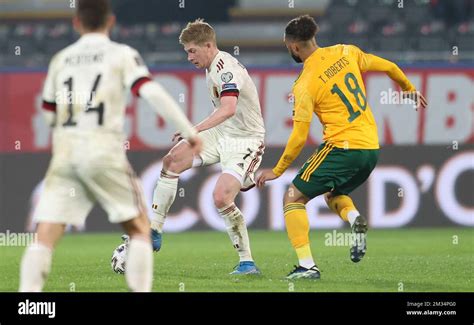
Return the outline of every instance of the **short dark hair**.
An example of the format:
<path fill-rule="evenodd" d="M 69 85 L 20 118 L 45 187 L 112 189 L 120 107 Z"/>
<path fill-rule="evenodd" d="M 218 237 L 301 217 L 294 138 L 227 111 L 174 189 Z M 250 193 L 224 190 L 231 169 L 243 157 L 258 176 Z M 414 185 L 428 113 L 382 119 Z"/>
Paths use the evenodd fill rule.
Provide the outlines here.
<path fill-rule="evenodd" d="M 107 18 L 111 12 L 111 8 L 109 0 L 79 0 L 78 2 L 76 14 L 78 18 L 84 27 L 89 30 L 93 31 L 98 30 L 102 28 L 106 25 Z"/>
<path fill-rule="evenodd" d="M 288 23 L 285 29 L 285 37 L 291 41 L 306 41 L 310 40 L 314 38 L 319 29 L 318 25 L 312 17 L 306 14 L 293 19 Z"/>

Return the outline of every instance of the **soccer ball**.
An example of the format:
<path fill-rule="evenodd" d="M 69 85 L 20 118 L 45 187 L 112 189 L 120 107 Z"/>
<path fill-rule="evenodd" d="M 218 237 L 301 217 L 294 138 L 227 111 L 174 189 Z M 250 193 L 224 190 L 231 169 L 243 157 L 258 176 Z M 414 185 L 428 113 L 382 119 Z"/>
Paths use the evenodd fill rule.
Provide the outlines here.
<path fill-rule="evenodd" d="M 125 243 L 120 245 L 114 250 L 111 260 L 111 264 L 112 270 L 116 273 L 120 274 L 124 274 L 125 272 L 125 266 L 127 251 L 127 246 Z"/>

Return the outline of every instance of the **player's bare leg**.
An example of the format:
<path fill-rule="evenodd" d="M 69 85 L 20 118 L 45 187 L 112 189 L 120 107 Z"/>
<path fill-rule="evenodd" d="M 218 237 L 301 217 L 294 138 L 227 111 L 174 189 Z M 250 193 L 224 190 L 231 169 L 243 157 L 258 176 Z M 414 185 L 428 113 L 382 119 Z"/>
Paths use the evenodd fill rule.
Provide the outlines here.
<path fill-rule="evenodd" d="M 286 278 L 291 279 L 305 278 L 314 279 L 320 279 L 320 272 L 313 259 L 310 246 L 309 235 L 309 222 L 305 206 L 309 199 L 303 194 L 292 184 L 291 184 L 284 197 L 284 210 L 285 222 L 289 239 L 298 256 L 299 264 Z"/>
<path fill-rule="evenodd" d="M 251 252 L 248 233 L 244 217 L 239 208 L 235 205 L 234 201 L 242 186 L 239 180 L 234 176 L 227 173 L 222 173 L 217 181 L 213 194 L 214 203 L 225 223 L 226 229 L 234 248 L 235 248 L 239 255 L 240 263 L 231 274 L 235 275 L 248 274 L 258 274 L 260 273 L 253 260 Z"/>
<path fill-rule="evenodd" d="M 42 291 L 43 287 L 51 268 L 52 255 L 54 248 L 63 235 L 65 228 L 65 224 L 51 223 L 46 222 L 44 223 L 39 223 L 37 229 L 37 241 L 29 246 L 26 250 L 21 261 L 20 272 L 20 281 L 19 292 L 38 292 Z"/>
<path fill-rule="evenodd" d="M 127 283 L 131 291 L 138 292 L 150 292 L 152 287 L 153 265 L 152 249 L 150 235 L 150 225 L 147 216 L 143 214 L 139 216 L 123 223 L 122 226 L 129 236 L 128 253 L 127 255 L 125 275 Z"/>
<path fill-rule="evenodd" d="M 159 251 L 161 247 L 163 225 L 169 210 L 175 199 L 177 190 L 179 175 L 184 171 L 192 167 L 193 163 L 194 155 L 190 145 L 185 141 L 181 141 L 173 147 L 163 160 L 163 166 L 160 177 L 154 190 L 153 201 L 153 207 L 154 215 L 151 222 L 153 251 Z"/>
<path fill-rule="evenodd" d="M 366 252 L 366 235 L 368 228 L 367 220 L 359 213 L 350 197 L 346 195 L 335 195 L 331 192 L 327 192 L 324 196 L 326 203 L 331 210 L 336 213 L 345 221 L 350 223 L 353 235 L 353 242 L 350 251 L 350 257 L 353 262 L 359 262 L 364 256 Z"/>

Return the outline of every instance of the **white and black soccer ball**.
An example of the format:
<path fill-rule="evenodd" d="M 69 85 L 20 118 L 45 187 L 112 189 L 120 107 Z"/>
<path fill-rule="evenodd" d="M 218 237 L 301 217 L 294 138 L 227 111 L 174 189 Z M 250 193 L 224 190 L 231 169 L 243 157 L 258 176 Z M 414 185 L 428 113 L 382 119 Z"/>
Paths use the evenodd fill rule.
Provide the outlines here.
<path fill-rule="evenodd" d="M 125 272 L 125 266 L 127 251 L 127 246 L 125 243 L 120 245 L 114 250 L 111 260 L 111 264 L 112 270 L 116 273 L 120 274 L 124 274 Z"/>

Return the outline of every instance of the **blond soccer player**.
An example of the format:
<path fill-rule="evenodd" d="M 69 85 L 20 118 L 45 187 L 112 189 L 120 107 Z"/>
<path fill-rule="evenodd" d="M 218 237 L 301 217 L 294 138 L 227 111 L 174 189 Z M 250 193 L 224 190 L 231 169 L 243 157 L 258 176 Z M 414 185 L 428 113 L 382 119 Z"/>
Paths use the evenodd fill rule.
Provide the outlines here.
<path fill-rule="evenodd" d="M 203 151 L 197 155 L 192 151 L 187 141 L 181 141 L 164 157 L 162 173 L 154 191 L 153 205 L 154 217 L 151 222 L 154 251 L 161 249 L 163 226 L 168 212 L 175 198 L 180 174 L 187 169 L 221 163 L 221 172 L 213 193 L 214 204 L 224 223 L 233 246 L 239 256 L 239 262 L 231 274 L 235 275 L 260 273 L 254 262 L 251 252 L 248 233 L 244 217 L 234 201 L 239 192 L 248 190 L 255 185 L 254 176 L 260 164 L 264 149 L 264 140 L 265 130 L 257 90 L 245 67 L 229 54 L 218 49 L 214 29 L 201 19 L 190 23 L 182 30 L 179 40 L 188 56 L 188 61 L 197 68 L 205 70 L 208 91 L 214 110 L 209 116 L 195 126 L 203 143 Z M 176 138 L 181 137 L 178 132 Z"/>

